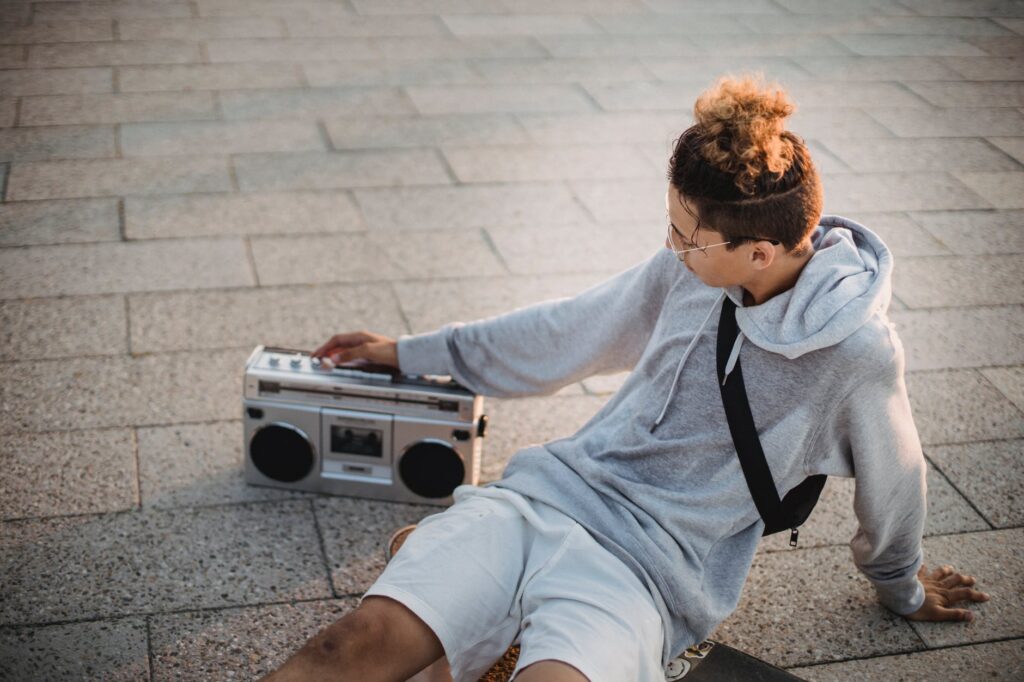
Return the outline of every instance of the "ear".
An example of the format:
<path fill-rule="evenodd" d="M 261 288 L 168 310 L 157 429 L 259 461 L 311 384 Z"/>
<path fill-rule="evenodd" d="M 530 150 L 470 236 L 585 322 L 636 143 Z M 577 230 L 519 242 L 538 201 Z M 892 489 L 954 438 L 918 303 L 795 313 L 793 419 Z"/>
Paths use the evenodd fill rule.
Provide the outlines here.
<path fill-rule="evenodd" d="M 776 253 L 769 242 L 765 241 L 753 242 L 753 247 L 750 253 L 751 264 L 758 269 L 765 269 L 775 261 Z"/>

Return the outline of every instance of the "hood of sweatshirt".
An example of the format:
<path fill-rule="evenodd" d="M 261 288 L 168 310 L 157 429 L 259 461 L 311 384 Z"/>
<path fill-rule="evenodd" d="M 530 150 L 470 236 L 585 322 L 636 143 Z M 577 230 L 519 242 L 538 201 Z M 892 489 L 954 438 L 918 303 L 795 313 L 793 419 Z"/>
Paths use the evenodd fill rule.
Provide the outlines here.
<path fill-rule="evenodd" d="M 857 330 L 879 310 L 884 314 L 890 305 L 893 258 L 891 252 L 877 235 L 861 224 L 840 216 L 823 215 L 811 236 L 814 253 L 802 270 L 794 286 L 759 305 L 744 306 L 742 286 L 724 287 L 721 294 L 710 308 L 697 333 L 679 361 L 671 389 L 660 414 L 651 427 L 651 432 L 663 420 L 687 360 L 711 318 L 726 295 L 736 304 L 736 316 L 739 332 L 726 366 L 725 381 L 734 368 L 745 339 L 763 349 L 793 359 L 809 352 L 839 343 Z"/>

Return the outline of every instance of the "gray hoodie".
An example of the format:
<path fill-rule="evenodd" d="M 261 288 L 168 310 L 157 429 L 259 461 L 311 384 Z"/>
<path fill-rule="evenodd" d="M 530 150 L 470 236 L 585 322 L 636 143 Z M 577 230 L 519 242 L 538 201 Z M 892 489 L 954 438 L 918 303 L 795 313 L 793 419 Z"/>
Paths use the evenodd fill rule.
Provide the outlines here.
<path fill-rule="evenodd" d="M 446 374 L 484 396 L 509 397 L 548 394 L 591 375 L 633 370 L 618 392 L 574 435 L 518 450 L 500 480 L 491 483 L 554 506 L 576 520 L 646 584 L 665 623 L 664 662 L 706 636 L 735 609 L 764 527 L 746 484 L 727 423 L 716 375 L 716 327 L 724 295 L 735 301 L 739 332 L 727 370 L 741 357 L 749 403 L 780 497 L 811 474 L 856 477 L 854 508 L 860 526 L 850 543 L 855 565 L 871 580 L 882 603 L 897 614 L 910 614 L 922 605 L 925 591 L 915 575 L 922 562 L 921 541 L 925 516 L 925 463 L 904 384 L 904 350 L 886 314 L 891 300 L 892 253 L 875 233 L 850 219 L 825 215 L 812 235 L 815 251 L 792 288 L 756 306 L 744 306 L 742 287 L 709 288 L 665 247 L 637 265 L 573 297 L 550 300 L 470 323 L 453 322 L 433 332 L 398 338 L 400 370 L 413 374 Z"/>

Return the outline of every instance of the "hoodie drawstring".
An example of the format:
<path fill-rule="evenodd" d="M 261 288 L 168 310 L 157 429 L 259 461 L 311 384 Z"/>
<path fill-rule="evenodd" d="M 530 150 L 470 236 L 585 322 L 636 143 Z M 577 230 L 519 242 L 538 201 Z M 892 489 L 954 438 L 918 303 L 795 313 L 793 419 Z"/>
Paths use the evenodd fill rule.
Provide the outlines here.
<path fill-rule="evenodd" d="M 650 429 L 651 434 L 662 421 L 676 390 L 679 378 L 686 361 L 691 353 L 713 313 L 725 297 L 727 293 L 723 290 L 721 294 L 711 306 L 705 318 L 684 353 L 678 364 L 669 393 L 661 412 Z M 729 359 L 726 370 L 726 379 L 733 368 L 737 360 L 743 337 L 742 332 L 740 332 Z"/>

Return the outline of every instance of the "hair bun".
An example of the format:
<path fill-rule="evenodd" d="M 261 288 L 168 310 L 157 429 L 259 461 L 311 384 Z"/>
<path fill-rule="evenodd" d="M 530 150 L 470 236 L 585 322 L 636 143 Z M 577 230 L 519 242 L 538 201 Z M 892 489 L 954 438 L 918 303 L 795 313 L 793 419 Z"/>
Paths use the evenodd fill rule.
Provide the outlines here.
<path fill-rule="evenodd" d="M 723 76 L 710 88 L 700 95 L 694 106 L 694 115 L 701 132 L 700 154 L 714 167 L 734 176 L 737 187 L 746 194 L 752 194 L 758 177 L 768 172 L 780 177 L 793 165 L 795 153 L 792 135 L 785 131 L 784 120 L 797 109 L 785 91 L 775 83 L 770 86 L 765 85 L 761 76 L 746 75 L 741 77 Z"/>

